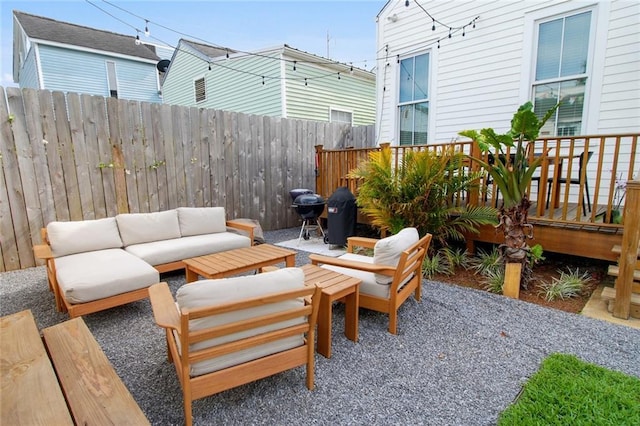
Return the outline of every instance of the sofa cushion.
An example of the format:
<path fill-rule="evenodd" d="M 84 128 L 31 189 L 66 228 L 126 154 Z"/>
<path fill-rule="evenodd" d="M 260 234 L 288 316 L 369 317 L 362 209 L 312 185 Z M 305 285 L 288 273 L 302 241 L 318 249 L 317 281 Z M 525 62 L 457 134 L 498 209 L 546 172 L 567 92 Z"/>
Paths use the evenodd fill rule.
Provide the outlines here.
<path fill-rule="evenodd" d="M 252 242 L 248 237 L 229 232 L 223 232 L 213 234 L 199 235 L 133 245 L 125 247 L 126 251 L 142 259 L 149 264 L 154 266 L 167 263 L 179 261 L 190 258 L 250 246 Z"/>
<path fill-rule="evenodd" d="M 74 304 L 88 302 L 147 287 L 159 281 L 159 274 L 157 270 L 142 260 L 120 249 L 107 249 L 97 251 L 80 253 L 61 257 L 56 259 L 56 277 L 62 293 L 65 299 Z"/>
<path fill-rule="evenodd" d="M 180 287 L 176 295 L 178 309 L 203 307 L 226 303 L 297 288 L 304 287 L 304 272 L 298 268 L 285 268 L 271 272 L 214 280 L 203 280 Z M 304 341 L 304 335 L 297 335 L 237 352 L 232 353 L 194 364 L 189 374 L 196 376 L 229 367 L 302 345 Z M 291 300 L 213 316 L 191 321 L 189 330 L 197 330 L 236 321 L 240 319 L 254 317 L 297 307 L 303 305 L 305 301 L 301 300 Z M 209 340 L 192 345 L 191 349 L 196 350 L 278 329 L 287 326 L 303 323 L 305 319 L 301 317 Z"/>
<path fill-rule="evenodd" d="M 177 209 L 180 231 L 182 236 L 189 236 L 216 233 L 226 231 L 226 222 L 225 209 L 222 207 L 205 207 L 201 208 L 181 207 Z"/>
<path fill-rule="evenodd" d="M 122 240 L 125 246 L 155 241 L 166 240 L 181 237 L 177 211 L 175 209 L 161 212 L 120 214 L 116 216 L 116 219 Z"/>
<path fill-rule="evenodd" d="M 362 280 L 359 289 L 360 293 L 379 297 L 387 299 L 390 295 L 390 288 L 389 284 L 379 284 L 377 281 L 374 273 L 348 268 L 330 265 L 321 265 L 321 267 Z M 366 263 L 373 263 L 373 258 L 369 256 L 361 255 L 350 253 L 346 253 L 337 258 L 341 259 Z"/>
<path fill-rule="evenodd" d="M 105 249 L 119 248 L 123 246 L 115 218 L 105 218 L 103 219 L 63 222 L 52 222 L 47 225 L 47 235 L 54 257 L 64 256 L 79 253 Z"/>
<path fill-rule="evenodd" d="M 419 235 L 416 228 L 405 228 L 396 234 L 377 241 L 374 247 L 373 263 L 380 265 L 386 265 L 397 266 L 402 252 L 410 247 L 414 244 L 419 241 Z M 376 274 L 376 281 L 380 284 L 389 284 L 394 278 L 380 274 Z"/>

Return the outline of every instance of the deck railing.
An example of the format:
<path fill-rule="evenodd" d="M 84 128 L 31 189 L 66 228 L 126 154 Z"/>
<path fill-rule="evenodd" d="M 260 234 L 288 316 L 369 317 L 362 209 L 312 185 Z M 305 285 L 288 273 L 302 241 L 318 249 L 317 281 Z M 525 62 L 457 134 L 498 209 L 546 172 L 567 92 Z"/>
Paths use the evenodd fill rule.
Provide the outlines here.
<path fill-rule="evenodd" d="M 530 219 L 583 225 L 596 223 L 598 227 L 620 228 L 624 220 L 625 188 L 626 182 L 640 178 L 640 155 L 639 151 L 640 134 L 621 134 L 617 135 L 572 136 L 539 139 L 527 145 L 527 154 L 531 160 L 545 152 L 547 153 L 529 188 L 529 197 L 534 208 L 530 214 Z M 337 187 L 347 186 L 354 194 L 360 183 L 349 177 L 349 172 L 369 158 L 369 153 L 381 148 L 326 150 L 319 144 L 316 148 L 316 192 L 325 197 L 329 197 Z M 480 149 L 475 142 L 453 142 L 416 146 L 391 146 L 396 169 L 406 151 L 432 150 L 436 151 L 451 148 L 469 155 L 480 156 Z M 492 182 L 485 177 L 479 183 L 480 190 L 461 195 L 455 200 L 463 200 L 470 205 L 485 204 L 496 206 L 500 203 L 499 192 Z M 479 170 L 479 165 L 473 161 L 464 163 L 463 167 L 472 170 Z"/>

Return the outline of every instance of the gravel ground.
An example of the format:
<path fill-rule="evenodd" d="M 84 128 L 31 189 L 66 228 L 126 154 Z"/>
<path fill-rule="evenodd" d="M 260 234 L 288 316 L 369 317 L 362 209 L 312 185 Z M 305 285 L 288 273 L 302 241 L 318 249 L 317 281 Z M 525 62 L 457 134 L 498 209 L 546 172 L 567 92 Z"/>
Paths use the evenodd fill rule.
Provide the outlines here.
<path fill-rule="evenodd" d="M 388 334 L 386 315 L 364 310 L 360 311 L 359 343 L 352 342 L 342 335 L 344 314 L 341 304 L 335 307 L 332 359 L 316 356 L 316 388 L 309 392 L 305 386 L 305 369 L 301 367 L 194 402 L 194 420 L 197 425 L 229 424 L 302 425 L 366 424 L 487 425 L 495 424 L 498 416 L 516 397 L 527 379 L 537 371 L 542 360 L 551 353 L 569 353 L 589 362 L 640 377 L 640 330 L 551 309 L 485 292 L 424 280 L 422 302 L 409 299 L 399 311 L 399 335 Z M 140 406 L 154 425 L 183 424 L 182 394 L 172 365 L 167 362 L 163 331 L 154 324 L 149 302 L 145 300 L 86 316 L 85 321 Z M 0 273 L 0 314 L 5 315 L 31 308 L 40 329 L 64 321 L 68 316 L 55 312 L 53 296 L 48 290 L 44 267 Z M 271 243 L 297 238 L 299 228 L 265 232 L 266 241 Z M 184 284 L 184 277 L 179 274 L 162 274 L 173 291 Z M 297 265 L 308 263 L 308 252 L 298 252 Z"/>

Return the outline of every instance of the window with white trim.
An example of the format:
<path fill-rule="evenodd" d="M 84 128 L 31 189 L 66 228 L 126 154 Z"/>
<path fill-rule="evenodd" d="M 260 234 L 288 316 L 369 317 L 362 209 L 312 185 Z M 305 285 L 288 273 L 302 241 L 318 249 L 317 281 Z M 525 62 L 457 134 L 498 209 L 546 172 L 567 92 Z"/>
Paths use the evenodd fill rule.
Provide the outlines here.
<path fill-rule="evenodd" d="M 398 109 L 399 139 L 399 145 L 414 145 L 427 143 L 428 127 L 429 99 L 428 85 L 429 81 L 429 53 L 415 56 L 400 60 Z"/>
<path fill-rule="evenodd" d="M 110 97 L 118 98 L 117 72 L 116 71 L 116 63 L 112 61 L 106 61 L 107 74 L 108 88 Z"/>
<path fill-rule="evenodd" d="M 338 109 L 330 108 L 330 114 L 329 121 L 333 123 L 343 123 L 347 124 L 352 125 L 352 120 L 353 116 L 352 112 Z"/>
<path fill-rule="evenodd" d="M 541 117 L 558 102 L 562 104 L 541 130 L 540 136 L 566 136 L 582 134 L 585 95 L 590 72 L 588 64 L 592 48 L 590 42 L 592 11 L 586 11 L 567 15 L 550 20 L 542 21 L 537 24 L 537 39 L 534 81 L 532 87 L 532 95 L 536 114 Z"/>
<path fill-rule="evenodd" d="M 206 88 L 204 76 L 203 78 L 197 79 L 194 81 L 195 97 L 195 101 L 197 102 L 201 102 L 205 100 L 206 100 Z"/>

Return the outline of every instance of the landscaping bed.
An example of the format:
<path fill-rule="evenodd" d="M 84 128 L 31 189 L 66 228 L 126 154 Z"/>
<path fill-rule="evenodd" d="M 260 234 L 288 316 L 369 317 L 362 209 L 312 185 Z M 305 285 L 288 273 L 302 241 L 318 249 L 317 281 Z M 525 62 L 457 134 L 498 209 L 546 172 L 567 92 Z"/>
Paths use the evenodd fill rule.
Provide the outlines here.
<path fill-rule="evenodd" d="M 521 289 L 519 299 L 528 302 L 572 313 L 579 313 L 589 300 L 594 290 L 602 283 L 613 284 L 613 278 L 606 273 L 609 262 L 573 256 L 550 253 L 544 253 L 545 260 L 534 266 L 533 277 L 528 289 Z M 580 294 L 575 297 L 550 301 L 546 300 L 542 291 L 542 285 L 560 277 L 560 271 L 573 271 L 577 269 L 581 272 L 587 272 L 591 280 L 587 283 Z M 454 275 L 439 274 L 435 275 L 433 280 L 481 290 L 486 290 L 482 277 L 472 269 L 466 269 L 458 267 Z"/>

